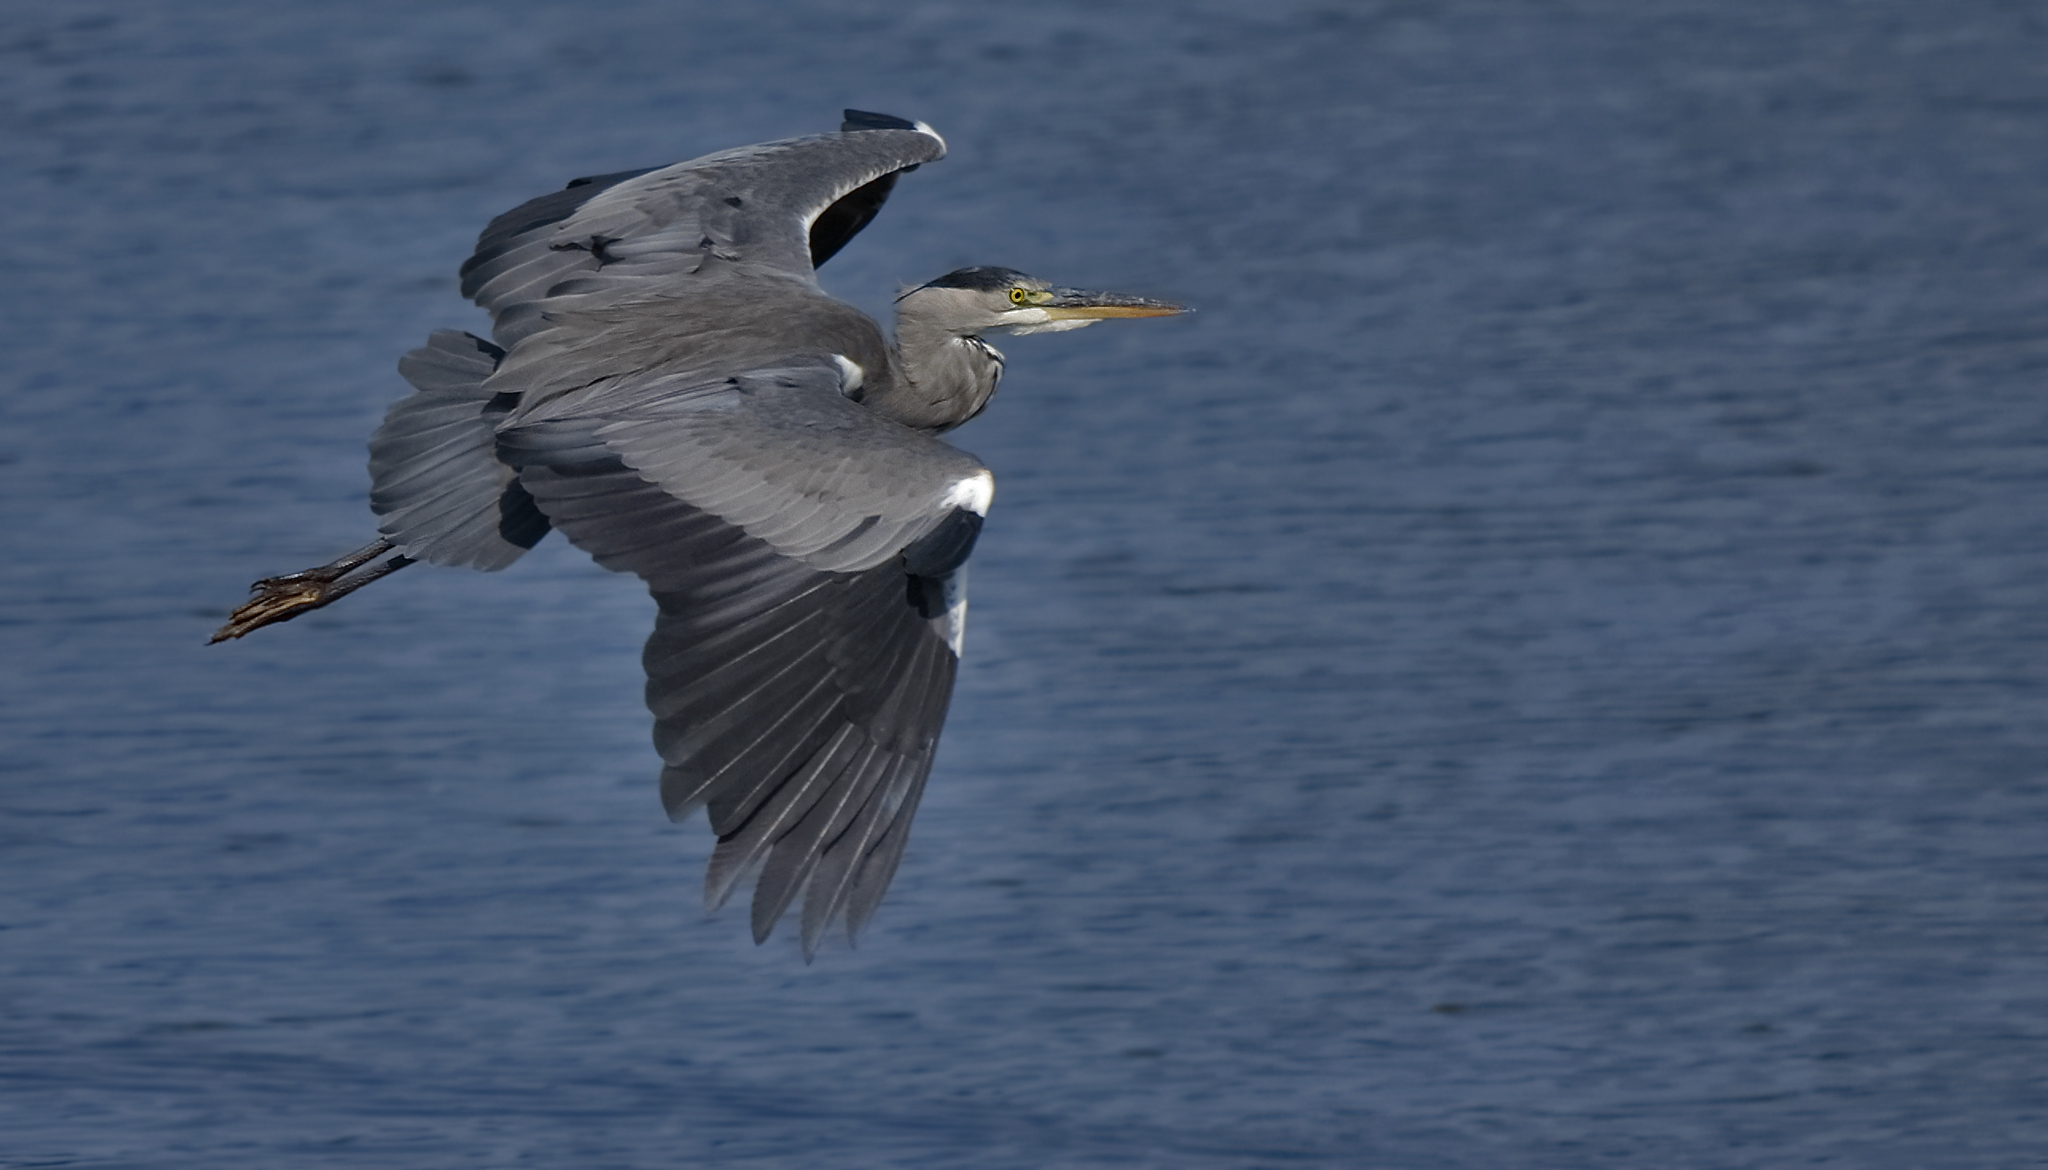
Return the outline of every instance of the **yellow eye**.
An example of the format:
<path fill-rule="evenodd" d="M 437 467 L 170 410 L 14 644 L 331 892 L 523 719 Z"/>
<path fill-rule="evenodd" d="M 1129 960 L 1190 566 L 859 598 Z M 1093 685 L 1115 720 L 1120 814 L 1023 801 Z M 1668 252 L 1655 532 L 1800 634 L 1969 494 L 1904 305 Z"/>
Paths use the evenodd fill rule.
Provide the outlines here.
<path fill-rule="evenodd" d="M 1030 291 L 1022 287 L 1014 287 L 1010 290 L 1009 298 L 1013 304 L 1021 306 L 1028 303 L 1030 296 Z"/>

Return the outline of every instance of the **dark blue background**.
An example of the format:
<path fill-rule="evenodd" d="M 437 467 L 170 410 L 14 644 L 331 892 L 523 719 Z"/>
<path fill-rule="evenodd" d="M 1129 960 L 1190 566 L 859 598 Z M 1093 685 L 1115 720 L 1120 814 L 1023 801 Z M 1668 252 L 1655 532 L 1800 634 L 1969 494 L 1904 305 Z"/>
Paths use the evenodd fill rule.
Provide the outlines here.
<path fill-rule="evenodd" d="M 2036 4 L 1861 2 L 1032 3 L 10 2 L 0 10 L 0 500 L 0 1165 L 109 1167 L 1449 1167 L 2016 1166 L 2048 1151 L 2047 666 L 2048 18 Z M 417 569 L 307 620 L 220 648 L 201 644 L 251 578 L 319 561 L 368 537 L 362 441 L 401 387 L 393 361 L 434 327 L 477 327 L 453 274 L 485 218 L 566 179 L 832 127 L 844 105 L 927 119 L 952 145 L 825 274 L 827 286 L 880 313 L 896 286 L 974 262 L 1197 303 L 1198 316 L 1017 341 L 997 404 L 956 438 L 998 470 L 954 715 L 903 874 L 864 943 L 804 967 L 787 937 L 755 950 L 739 916 L 697 909 L 706 830 L 660 817 L 636 659 L 652 605 L 557 540 L 500 577 Z"/>

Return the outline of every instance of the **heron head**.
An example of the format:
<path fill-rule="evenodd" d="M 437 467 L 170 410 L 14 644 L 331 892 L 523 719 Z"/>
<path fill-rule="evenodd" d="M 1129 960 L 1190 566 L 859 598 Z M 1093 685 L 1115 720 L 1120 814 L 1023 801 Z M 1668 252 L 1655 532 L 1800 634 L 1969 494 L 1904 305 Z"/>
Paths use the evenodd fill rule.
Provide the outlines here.
<path fill-rule="evenodd" d="M 960 269 L 904 293 L 897 301 L 899 317 L 918 319 L 927 324 L 965 337 L 994 332 L 1024 334 L 1070 330 L 1111 318 L 1172 316 L 1189 311 L 1183 306 L 1129 295 L 1062 288 L 1010 268 L 982 266 Z"/>

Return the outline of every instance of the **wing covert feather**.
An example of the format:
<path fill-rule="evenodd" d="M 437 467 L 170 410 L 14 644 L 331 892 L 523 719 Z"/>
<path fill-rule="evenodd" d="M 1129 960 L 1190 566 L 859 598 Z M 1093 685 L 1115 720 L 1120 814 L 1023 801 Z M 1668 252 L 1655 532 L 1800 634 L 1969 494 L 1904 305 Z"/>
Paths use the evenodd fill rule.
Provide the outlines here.
<path fill-rule="evenodd" d="M 888 176 L 944 156 L 944 142 L 926 129 L 862 129 L 726 150 L 663 168 L 596 177 L 522 205 L 492 221 L 462 270 L 463 293 L 493 315 L 496 339 L 507 348 L 547 326 L 540 304 L 560 295 L 636 299 L 689 288 L 692 277 L 723 265 L 740 265 L 814 282 L 812 226 L 843 198 L 849 205 L 828 218 L 816 260 L 820 263 L 870 220 L 889 192 Z"/>
<path fill-rule="evenodd" d="M 824 571 L 858 571 L 889 561 L 956 512 L 963 485 L 993 480 L 976 458 L 939 440 L 881 418 L 839 394 L 837 370 L 820 367 L 755 370 L 721 380 L 654 374 L 595 387 L 499 432 L 503 449 L 529 452 L 565 442 L 632 468 L 673 497 L 742 529 L 784 555 Z M 658 584 L 660 569 L 636 565 L 630 568 Z"/>

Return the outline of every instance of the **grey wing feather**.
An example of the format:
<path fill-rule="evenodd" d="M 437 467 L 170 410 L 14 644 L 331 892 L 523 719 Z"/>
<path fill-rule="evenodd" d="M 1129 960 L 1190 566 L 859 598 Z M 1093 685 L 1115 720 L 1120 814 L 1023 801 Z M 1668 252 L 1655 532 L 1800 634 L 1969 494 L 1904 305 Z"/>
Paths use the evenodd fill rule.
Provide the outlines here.
<path fill-rule="evenodd" d="M 649 167 L 571 179 L 562 190 L 539 196 L 493 218 L 481 233 L 472 256 L 461 266 L 465 295 L 471 295 L 471 276 L 478 269 L 487 265 L 536 229 L 559 223 L 601 192 L 619 183 L 661 168 Z"/>
<path fill-rule="evenodd" d="M 751 371 L 720 380 L 654 373 L 604 383 L 583 394 L 565 396 L 506 430 L 500 441 L 560 441 L 560 436 L 583 436 L 675 497 L 718 516 L 784 554 L 824 571 L 857 571 L 885 562 L 933 530 L 978 490 L 984 502 L 993 478 L 977 458 L 926 435 L 881 418 L 841 395 L 836 369 L 816 366 Z"/>
<path fill-rule="evenodd" d="M 484 388 L 505 352 L 490 343 L 463 332 L 441 331 L 400 361 L 400 371 L 417 391 L 394 405 L 370 441 L 371 505 L 380 519 L 379 531 L 409 557 L 448 565 L 494 570 L 508 566 L 549 532 L 548 521 L 497 454 L 495 430 L 514 402 Z"/>
<path fill-rule="evenodd" d="M 594 396 L 587 410 L 566 399 L 545 416 L 521 420 L 500 432 L 501 451 L 552 523 L 604 565 L 646 578 L 660 611 L 644 657 L 666 808 L 677 818 L 702 805 L 720 838 L 707 873 L 706 900 L 716 906 L 749 872 L 759 871 L 751 912 L 755 936 L 762 939 L 800 894 L 802 947 L 809 955 L 835 920 L 856 932 L 874 911 L 895 870 L 935 752 L 956 669 L 956 582 L 980 517 L 949 502 L 949 488 L 964 474 L 986 474 L 971 457 L 845 402 L 828 370 L 761 371 L 712 383 L 656 378 Z M 800 523 L 776 524 L 784 510 L 804 512 Z"/>
<path fill-rule="evenodd" d="M 820 262 L 870 219 L 889 188 L 871 186 L 889 175 L 944 156 L 944 142 L 927 129 L 862 129 L 728 150 L 611 182 L 586 196 L 578 188 L 534 201 L 492 222 L 463 271 L 463 291 L 494 316 L 494 335 L 506 347 L 548 326 L 544 302 L 571 296 L 583 303 L 658 295 L 711 266 L 742 265 L 807 281 L 815 279 L 811 227 L 842 199 L 854 198 L 843 212 L 829 217 Z"/>

